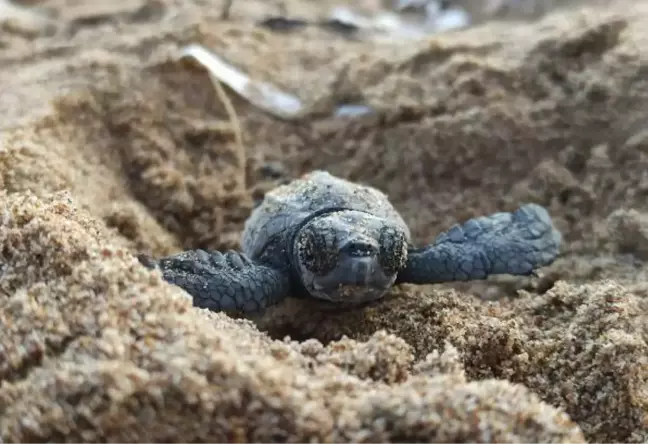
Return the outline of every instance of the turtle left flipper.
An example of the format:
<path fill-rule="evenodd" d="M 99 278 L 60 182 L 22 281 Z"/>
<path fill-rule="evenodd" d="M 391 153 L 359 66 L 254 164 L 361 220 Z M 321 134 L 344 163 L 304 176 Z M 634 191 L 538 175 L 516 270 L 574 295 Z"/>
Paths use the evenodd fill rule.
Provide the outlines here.
<path fill-rule="evenodd" d="M 290 294 L 290 276 L 280 270 L 256 263 L 248 258 L 245 254 L 235 251 L 220 252 L 197 249 L 187 251 L 157 260 L 145 255 L 138 255 L 138 260 L 149 269 L 156 268 L 160 270 L 165 280 L 182 288 L 192 297 L 194 306 L 215 311 L 254 313 L 277 303 Z"/>
<path fill-rule="evenodd" d="M 560 233 L 556 230 L 546 209 L 536 204 L 525 204 L 513 213 L 502 212 L 469 220 L 461 225 L 457 224 L 437 237 L 433 244 L 420 248 L 410 248 L 405 268 L 399 272 L 396 283 L 426 284 L 457 281 L 482 280 L 491 275 L 505 274 L 516 275 L 531 275 L 538 268 L 552 263 L 558 255 L 562 238 Z"/>

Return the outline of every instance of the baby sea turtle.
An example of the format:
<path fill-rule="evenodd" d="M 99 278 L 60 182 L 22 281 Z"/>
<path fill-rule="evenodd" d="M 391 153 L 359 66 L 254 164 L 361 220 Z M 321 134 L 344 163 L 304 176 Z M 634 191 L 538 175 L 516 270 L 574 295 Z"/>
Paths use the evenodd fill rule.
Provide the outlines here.
<path fill-rule="evenodd" d="M 138 257 L 148 268 L 159 268 L 165 280 L 180 287 L 192 296 L 194 306 L 218 311 L 257 312 L 290 296 L 315 299 L 339 307 L 361 306 L 384 297 L 391 285 L 402 283 L 423 284 L 484 279 L 495 274 L 532 275 L 535 269 L 552 263 L 558 254 L 562 236 L 554 227 L 547 211 L 537 204 L 525 204 L 513 213 L 502 212 L 469 220 L 439 235 L 432 244 L 418 248 L 411 244 L 408 226 L 383 193 L 375 188 L 346 181 L 323 171 L 314 171 L 268 193 L 246 222 L 242 238 L 242 252 L 191 250 L 157 260 L 143 254 Z"/>

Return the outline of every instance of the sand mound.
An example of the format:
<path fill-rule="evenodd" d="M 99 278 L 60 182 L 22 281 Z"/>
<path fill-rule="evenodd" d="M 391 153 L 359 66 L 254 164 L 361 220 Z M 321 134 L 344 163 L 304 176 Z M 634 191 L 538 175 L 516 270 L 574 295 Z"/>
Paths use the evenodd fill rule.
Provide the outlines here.
<path fill-rule="evenodd" d="M 0 326 L 0 437 L 6 441 L 451 441 L 642 442 L 648 439 L 648 371 L 646 263 L 648 139 L 643 126 L 648 114 L 646 49 L 648 8 L 630 1 L 616 8 L 563 10 L 532 24 L 492 23 L 425 42 L 389 45 L 352 41 L 313 28 L 287 35 L 258 30 L 249 18 L 271 7 L 249 2 L 229 22 L 219 22 L 219 7 L 201 2 L 122 1 L 98 10 L 94 2 L 49 1 L 50 16 L 46 21 L 19 19 L 0 36 L 0 112 Z M 291 300 L 252 322 L 193 308 L 184 294 L 138 264 L 132 253 L 166 254 L 184 248 L 236 248 L 243 221 L 266 189 L 314 168 L 374 185 L 386 191 L 422 243 L 458 220 L 535 201 L 548 207 L 565 239 L 564 256 L 535 279 L 502 277 L 479 283 L 395 288 L 388 301 L 365 310 L 336 314 Z M 244 166 L 227 113 L 204 72 L 171 57 L 180 44 L 201 42 L 250 74 L 298 93 L 317 113 L 299 122 L 277 122 L 231 94 L 245 137 Z M 335 104 L 361 100 L 375 109 L 375 114 L 351 120 L 327 116 Z"/>

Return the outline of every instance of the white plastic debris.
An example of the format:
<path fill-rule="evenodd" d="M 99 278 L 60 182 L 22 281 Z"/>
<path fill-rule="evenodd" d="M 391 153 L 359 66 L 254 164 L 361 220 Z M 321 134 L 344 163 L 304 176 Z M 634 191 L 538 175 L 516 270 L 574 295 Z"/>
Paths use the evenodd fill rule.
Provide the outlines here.
<path fill-rule="evenodd" d="M 283 91 L 271 84 L 252 79 L 247 75 L 202 46 L 197 44 L 191 44 L 181 49 L 181 57 L 192 57 L 208 71 L 214 81 L 219 81 L 227 85 L 238 94 L 255 106 L 277 117 L 284 119 L 292 119 L 300 116 L 304 110 L 304 105 L 298 97 Z"/>
<path fill-rule="evenodd" d="M 372 20 L 357 13 L 351 9 L 347 7 L 343 6 L 338 6 L 333 8 L 332 8 L 329 14 L 329 18 L 346 24 L 355 26 L 359 28 L 368 28 L 372 26 Z"/>
<path fill-rule="evenodd" d="M 365 16 L 346 6 L 337 6 L 330 11 L 329 18 L 352 25 L 370 32 L 375 39 L 397 39 L 401 40 L 425 38 L 431 34 L 448 31 L 468 26 L 470 22 L 470 14 L 462 8 L 458 7 L 443 8 L 439 1 L 433 0 L 394 0 L 393 10 L 379 12 L 370 17 Z M 413 20 L 405 18 L 401 13 L 408 8 L 414 8 L 419 10 L 424 19 L 420 21 Z"/>
<path fill-rule="evenodd" d="M 238 94 L 255 106 L 279 118 L 287 120 L 296 119 L 306 114 L 305 106 L 299 98 L 291 94 L 285 92 L 270 84 L 254 80 L 202 46 L 197 44 L 192 44 L 182 48 L 180 57 L 192 57 L 206 69 L 213 81 L 223 83 L 227 85 Z M 355 117 L 367 114 L 373 111 L 371 107 L 361 104 L 346 104 L 340 106 L 331 113 L 338 117 Z"/>
<path fill-rule="evenodd" d="M 425 7 L 426 15 L 429 27 L 435 32 L 443 32 L 466 27 L 470 24 L 471 19 L 468 12 L 462 8 L 456 7 L 447 8 L 443 9 L 441 5 L 438 1 L 429 1 Z"/>
<path fill-rule="evenodd" d="M 335 114 L 336 117 L 356 117 L 372 113 L 373 109 L 367 105 L 359 104 L 349 104 L 345 105 L 342 105 L 337 108 Z"/>
<path fill-rule="evenodd" d="M 329 14 L 330 19 L 353 25 L 372 34 L 375 39 L 386 38 L 390 39 L 395 37 L 399 39 L 416 39 L 424 37 L 427 33 L 420 26 L 412 25 L 404 21 L 397 13 L 390 11 L 383 11 L 371 17 L 366 17 L 345 6 L 339 6 L 332 9 Z"/>
<path fill-rule="evenodd" d="M 437 32 L 443 32 L 468 27 L 471 22 L 471 18 L 468 12 L 463 9 L 458 8 L 447 10 L 435 21 Z"/>
<path fill-rule="evenodd" d="M 0 0 L 0 26 L 9 31 L 29 35 L 37 35 L 44 31 L 51 30 L 55 30 L 57 23 L 35 8 L 29 8 L 17 5 L 7 0 Z"/>

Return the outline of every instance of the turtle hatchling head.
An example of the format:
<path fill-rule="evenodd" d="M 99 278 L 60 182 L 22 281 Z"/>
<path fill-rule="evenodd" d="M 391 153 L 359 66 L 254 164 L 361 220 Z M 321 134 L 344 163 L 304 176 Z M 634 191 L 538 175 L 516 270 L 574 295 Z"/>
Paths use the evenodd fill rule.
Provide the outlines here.
<path fill-rule="evenodd" d="M 387 220 L 366 213 L 355 211 L 341 211 L 318 217 L 305 224 L 296 235 L 294 247 L 294 260 L 303 284 L 311 295 L 319 299 L 346 305 L 358 305 L 382 298 L 396 278 L 398 271 L 404 267 L 407 257 L 407 242 L 405 233 Z"/>

